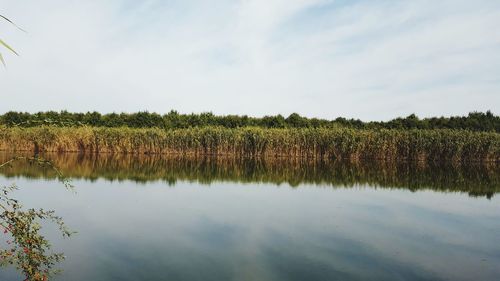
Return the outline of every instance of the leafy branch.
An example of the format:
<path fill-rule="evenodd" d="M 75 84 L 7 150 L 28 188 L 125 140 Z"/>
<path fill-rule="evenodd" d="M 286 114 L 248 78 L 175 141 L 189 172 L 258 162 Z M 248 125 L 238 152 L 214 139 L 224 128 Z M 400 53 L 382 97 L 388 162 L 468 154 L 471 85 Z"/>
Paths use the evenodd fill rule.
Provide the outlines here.
<path fill-rule="evenodd" d="M 46 281 L 50 277 L 61 271 L 53 267 L 65 258 L 63 253 L 53 253 L 51 250 L 51 243 L 40 233 L 41 227 L 41 221 L 49 221 L 57 225 L 63 237 L 69 237 L 74 233 L 67 228 L 62 218 L 56 215 L 53 210 L 35 209 L 32 208 L 25 210 L 18 200 L 11 197 L 10 193 L 18 189 L 16 185 L 5 186 L 0 188 L 0 229 L 4 234 L 8 236 L 6 249 L 0 249 L 0 266 L 13 265 L 24 274 L 26 281 Z M 52 168 L 57 174 L 61 182 L 68 188 L 73 187 L 68 179 L 64 177 L 60 171 L 49 161 L 36 157 L 15 157 L 10 160 L 0 165 L 0 169 L 11 165 L 14 161 L 24 160 L 29 163 Z"/>

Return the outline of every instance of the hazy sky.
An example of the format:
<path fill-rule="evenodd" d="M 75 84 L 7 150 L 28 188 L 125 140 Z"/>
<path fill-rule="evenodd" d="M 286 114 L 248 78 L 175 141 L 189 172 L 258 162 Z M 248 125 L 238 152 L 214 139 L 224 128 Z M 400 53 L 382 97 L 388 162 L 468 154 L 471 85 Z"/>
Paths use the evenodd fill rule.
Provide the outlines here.
<path fill-rule="evenodd" d="M 26 33 L 0 22 L 0 38 L 8 42 L 21 53 L 19 58 L 2 51 L 7 61 L 7 69 L 0 69 L 0 112 L 11 110 L 33 111 L 50 110 L 128 112 L 147 110 L 162 113 L 175 109 L 183 113 L 211 111 L 216 114 L 245 114 L 259 116 L 270 114 L 298 112 L 303 115 L 330 118 L 341 116 L 373 120 L 383 120 L 415 113 L 421 116 L 440 115 L 462 115 L 474 110 L 500 112 L 500 0 L 417 0 L 413 1 L 341 0 L 192 0 L 79 0 L 0 0 L 0 13 L 9 17 L 25 29 Z"/>

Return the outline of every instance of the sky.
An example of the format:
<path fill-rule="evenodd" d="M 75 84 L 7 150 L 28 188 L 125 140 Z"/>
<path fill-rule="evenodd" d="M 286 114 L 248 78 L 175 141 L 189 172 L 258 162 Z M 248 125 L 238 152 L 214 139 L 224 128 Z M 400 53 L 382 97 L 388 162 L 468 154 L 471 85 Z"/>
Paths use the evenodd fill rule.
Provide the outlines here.
<path fill-rule="evenodd" d="M 0 22 L 0 37 L 20 53 L 19 58 L 1 49 L 8 67 L 0 70 L 0 114 L 11 110 L 32 112 L 52 110 L 115 112 L 131 112 L 144 111 L 164 113 L 174 110 L 184 113 L 211 112 L 222 115 L 233 114 L 257 116 L 297 113 L 307 116 L 332 119 L 340 116 L 365 120 L 386 120 L 414 113 L 421 117 L 463 115 L 473 111 L 490 111 L 500 115 L 500 0 L 424 0 L 404 1 L 360 0 L 114 0 L 0 0 L 0 14 L 7 16 L 27 31 L 23 32 L 8 24 Z"/>

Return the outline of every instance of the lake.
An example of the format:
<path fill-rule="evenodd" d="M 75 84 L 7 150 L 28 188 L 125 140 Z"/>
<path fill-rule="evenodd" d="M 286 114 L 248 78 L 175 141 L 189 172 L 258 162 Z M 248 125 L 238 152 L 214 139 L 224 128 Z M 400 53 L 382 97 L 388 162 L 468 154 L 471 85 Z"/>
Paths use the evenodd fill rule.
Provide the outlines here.
<path fill-rule="evenodd" d="M 68 239 L 62 239 L 53 225 L 45 225 L 44 232 L 51 241 L 55 251 L 63 251 L 67 259 L 57 266 L 64 270 L 55 280 L 314 280 L 500 280 L 500 171 L 497 165 L 461 165 L 405 163 L 351 163 L 277 159 L 271 160 L 195 158 L 166 158 L 155 156 L 87 156 L 75 154 L 44 154 L 71 180 L 75 190 L 68 190 L 57 180 L 55 172 L 49 168 L 20 162 L 0 171 L 0 185 L 15 183 L 21 188 L 13 194 L 27 208 L 43 208 L 55 210 L 71 229 L 79 232 Z M 23 280 L 13 267 L 1 267 L 0 280 Z M 11 154 L 1 153 L 0 162 L 10 159 Z"/>

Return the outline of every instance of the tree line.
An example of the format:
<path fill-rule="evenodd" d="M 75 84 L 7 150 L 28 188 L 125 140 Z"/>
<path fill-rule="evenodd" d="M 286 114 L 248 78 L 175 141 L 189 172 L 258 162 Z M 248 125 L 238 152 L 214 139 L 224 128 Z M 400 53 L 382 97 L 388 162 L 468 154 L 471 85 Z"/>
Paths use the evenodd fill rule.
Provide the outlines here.
<path fill-rule="evenodd" d="M 332 120 L 305 117 L 295 113 L 291 114 L 287 117 L 280 115 L 257 117 L 230 115 L 219 116 L 209 112 L 197 114 L 182 114 L 172 110 L 166 114 L 162 115 L 145 111 L 134 113 L 116 113 L 102 114 L 98 112 L 76 113 L 65 111 L 52 111 L 33 113 L 10 111 L 0 116 L 0 124 L 8 126 L 33 127 L 44 125 L 50 125 L 62 127 L 80 126 L 107 127 L 154 128 L 174 129 L 215 126 L 230 128 L 251 127 L 274 128 L 335 128 L 339 127 L 361 129 L 461 129 L 473 131 L 481 131 L 500 132 L 500 117 L 490 111 L 484 112 L 472 112 L 465 116 L 439 117 L 425 118 L 421 119 L 414 114 L 384 122 L 378 121 L 364 122 L 358 119 L 349 119 L 340 117 Z"/>

